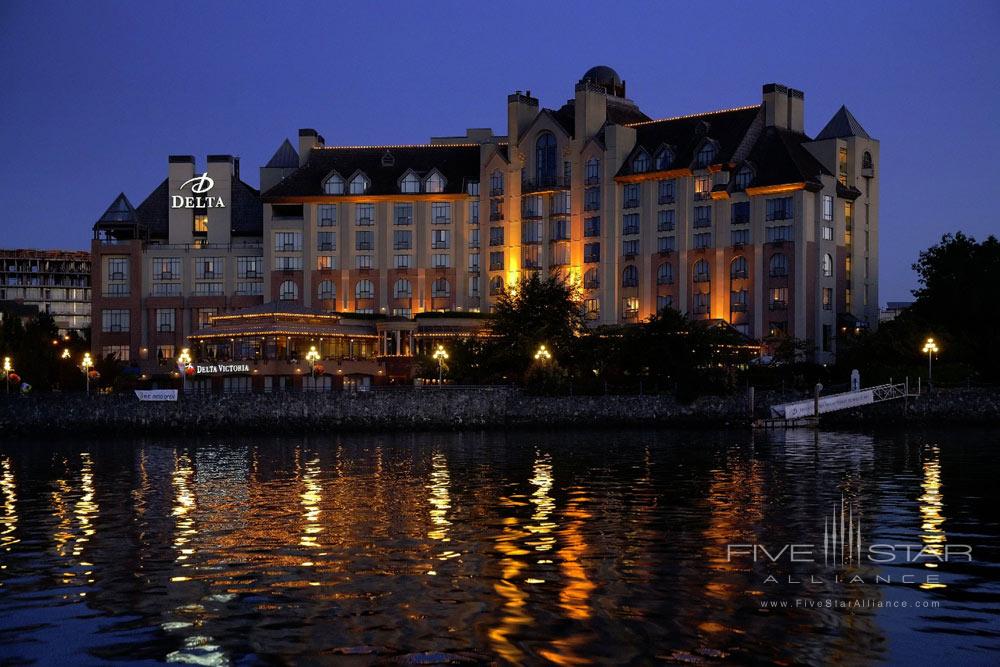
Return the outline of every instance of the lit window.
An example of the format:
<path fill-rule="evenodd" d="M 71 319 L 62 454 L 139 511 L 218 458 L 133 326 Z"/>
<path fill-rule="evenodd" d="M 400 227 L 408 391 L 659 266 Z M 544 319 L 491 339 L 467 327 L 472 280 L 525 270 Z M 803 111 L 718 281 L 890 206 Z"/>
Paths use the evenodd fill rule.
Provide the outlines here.
<path fill-rule="evenodd" d="M 828 253 L 824 254 L 822 266 L 823 277 L 832 277 L 833 273 L 833 260 L 831 255 Z"/>
<path fill-rule="evenodd" d="M 425 182 L 425 191 L 429 193 L 440 193 L 444 191 L 445 183 L 445 179 L 436 171 L 429 176 L 427 178 Z"/>
<path fill-rule="evenodd" d="M 193 233 L 198 236 L 203 236 L 208 234 L 208 217 L 207 213 L 199 212 L 195 212 L 193 219 Z"/>
<path fill-rule="evenodd" d="M 298 297 L 298 287 L 296 283 L 292 281 L 283 281 L 279 287 L 279 300 L 285 301 L 296 300 Z"/>
<path fill-rule="evenodd" d="M 640 173 L 648 171 L 650 167 L 650 161 L 649 154 L 644 149 L 640 149 L 633 160 L 632 167 L 633 172 Z"/>
<path fill-rule="evenodd" d="M 362 173 L 358 173 L 351 180 L 349 188 L 350 194 L 365 194 L 370 186 L 370 180 Z"/>
<path fill-rule="evenodd" d="M 329 176 L 324 183 L 323 189 L 325 194 L 340 195 L 344 194 L 344 181 L 342 177 L 335 173 Z"/>
<path fill-rule="evenodd" d="M 416 174 L 409 172 L 402 180 L 400 184 L 401 193 L 420 193 L 420 179 Z"/>

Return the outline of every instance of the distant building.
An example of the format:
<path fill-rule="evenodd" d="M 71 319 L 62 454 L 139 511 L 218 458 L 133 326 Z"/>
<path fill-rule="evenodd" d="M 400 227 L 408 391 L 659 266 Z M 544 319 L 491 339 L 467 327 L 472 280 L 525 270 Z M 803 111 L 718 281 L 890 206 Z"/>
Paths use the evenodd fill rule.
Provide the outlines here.
<path fill-rule="evenodd" d="M 904 311 L 914 304 L 912 301 L 888 301 L 886 307 L 880 310 L 879 317 L 879 322 L 886 322 L 894 320 L 897 317 Z"/>
<path fill-rule="evenodd" d="M 0 249 L 0 302 L 11 302 L 36 307 L 38 312 L 45 312 L 52 316 L 61 333 L 84 330 L 91 322 L 91 299 L 90 280 L 91 264 L 90 253 L 83 251 L 19 249 Z M 17 312 L 28 312 L 21 309 Z"/>

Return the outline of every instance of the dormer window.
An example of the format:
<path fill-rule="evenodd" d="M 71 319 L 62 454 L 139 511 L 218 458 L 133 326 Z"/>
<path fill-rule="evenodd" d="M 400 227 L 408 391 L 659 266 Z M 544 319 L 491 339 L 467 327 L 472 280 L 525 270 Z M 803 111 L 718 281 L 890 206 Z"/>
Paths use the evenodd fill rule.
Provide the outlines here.
<path fill-rule="evenodd" d="M 674 161 L 674 153 L 670 148 L 664 147 L 657 152 L 655 160 L 655 170 L 667 170 Z"/>
<path fill-rule="evenodd" d="M 430 193 L 440 193 L 444 191 L 445 184 L 445 180 L 439 173 L 435 171 L 425 179 L 425 192 Z"/>
<path fill-rule="evenodd" d="M 339 195 L 344 194 L 344 179 L 335 173 L 329 176 L 324 183 L 324 194 Z"/>
<path fill-rule="evenodd" d="M 650 167 L 650 160 L 649 155 L 646 151 L 641 149 L 633 160 L 632 167 L 633 172 L 640 173 L 648 171 Z"/>
<path fill-rule="evenodd" d="M 749 166 L 743 166 L 736 173 L 734 181 L 734 189 L 738 191 L 744 191 L 750 184 L 753 177 L 753 173 Z"/>
<path fill-rule="evenodd" d="M 370 184 L 370 179 L 362 173 L 358 173 L 350 180 L 349 189 L 350 194 L 364 194 L 368 191 Z"/>
<path fill-rule="evenodd" d="M 418 176 L 412 172 L 409 172 L 402 180 L 400 184 L 400 189 L 402 193 L 420 193 L 420 180 Z"/>
<path fill-rule="evenodd" d="M 710 142 L 705 142 L 699 150 L 696 159 L 696 167 L 704 168 L 712 164 L 717 154 L 717 150 L 714 144 Z"/>

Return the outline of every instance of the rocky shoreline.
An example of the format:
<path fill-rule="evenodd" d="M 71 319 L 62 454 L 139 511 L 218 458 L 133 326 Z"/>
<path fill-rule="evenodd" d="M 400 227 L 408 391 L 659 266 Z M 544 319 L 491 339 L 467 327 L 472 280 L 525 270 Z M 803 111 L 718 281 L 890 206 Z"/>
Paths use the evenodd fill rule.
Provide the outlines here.
<path fill-rule="evenodd" d="M 0 400 L 0 435 L 30 436 L 79 433 L 129 435 L 241 433 L 270 434 L 387 430 L 438 430 L 531 427 L 608 427 L 621 425 L 696 428 L 748 428 L 751 423 L 745 396 L 705 397 L 685 406 L 668 396 L 531 396 L 512 388 L 429 389 L 425 388 L 354 394 L 254 394 L 186 397 L 177 402 L 140 402 L 131 394 L 87 398 L 80 395 L 43 395 Z M 821 426 L 835 428 L 874 428 L 884 426 L 979 426 L 1000 423 L 1000 391 L 991 389 L 952 389 L 902 401 L 896 401 L 823 416 Z M 775 398 L 757 393 L 757 414 Z"/>

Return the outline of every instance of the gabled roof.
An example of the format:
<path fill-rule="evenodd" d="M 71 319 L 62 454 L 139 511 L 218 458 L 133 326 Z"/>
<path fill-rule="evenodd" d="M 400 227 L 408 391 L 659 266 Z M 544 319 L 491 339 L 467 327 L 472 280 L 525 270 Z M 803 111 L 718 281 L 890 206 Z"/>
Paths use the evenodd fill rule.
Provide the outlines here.
<path fill-rule="evenodd" d="M 286 138 L 264 167 L 269 168 L 297 168 L 299 165 L 299 157 L 297 152 L 287 138 Z"/>
<path fill-rule="evenodd" d="M 829 139 L 854 136 L 867 139 L 872 139 L 846 106 L 842 105 L 841 107 L 816 137 L 817 141 Z"/>
<path fill-rule="evenodd" d="M 146 198 L 137 208 L 137 220 L 148 226 L 151 238 L 168 238 L 169 216 L 168 202 L 169 198 L 169 179 L 164 179 Z"/>
<path fill-rule="evenodd" d="M 323 181 L 333 170 L 346 177 L 361 170 L 371 180 L 367 195 L 399 194 L 399 178 L 410 169 L 422 177 L 435 168 L 446 178 L 445 194 L 457 194 L 466 192 L 466 182 L 479 180 L 480 144 L 425 144 L 427 145 L 322 147 L 312 149 L 306 163 L 262 195 L 265 200 L 281 197 L 323 195 Z M 382 158 L 388 147 L 394 158 L 392 165 L 383 165 Z"/>
<path fill-rule="evenodd" d="M 821 175 L 831 174 L 802 144 L 811 141 L 807 135 L 776 127 L 767 127 L 758 138 L 746 159 L 755 167 L 754 176 L 750 185 L 754 187 L 795 183 L 818 183 Z"/>
<path fill-rule="evenodd" d="M 719 149 L 715 162 L 724 163 L 729 161 L 761 109 L 760 105 L 660 120 L 644 121 L 628 124 L 636 130 L 636 147 L 642 146 L 651 156 L 663 143 L 674 147 L 675 160 L 671 168 L 686 167 L 694 161 L 695 151 L 706 137 L 716 141 Z M 632 175 L 631 160 L 626 160 L 617 175 Z"/>
<path fill-rule="evenodd" d="M 106 223 L 134 223 L 137 219 L 135 209 L 124 193 L 120 193 L 99 219 L 97 224 Z"/>

